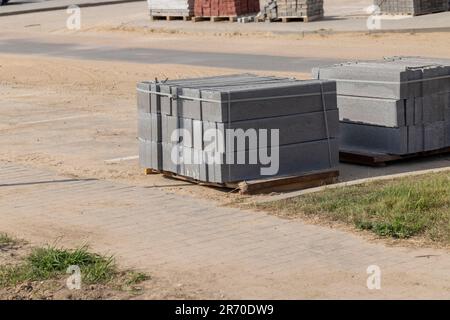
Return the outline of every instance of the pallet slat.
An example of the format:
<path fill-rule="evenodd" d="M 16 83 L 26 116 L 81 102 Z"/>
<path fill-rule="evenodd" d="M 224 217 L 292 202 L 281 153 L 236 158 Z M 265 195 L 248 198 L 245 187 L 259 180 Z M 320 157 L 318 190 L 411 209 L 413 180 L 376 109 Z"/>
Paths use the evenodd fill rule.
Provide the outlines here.
<path fill-rule="evenodd" d="M 149 17 L 151 21 L 161 20 L 165 20 L 169 21 L 178 20 L 189 21 L 193 18 L 191 16 L 187 16 L 181 15 L 182 16 L 174 15 L 154 15 Z"/>
<path fill-rule="evenodd" d="M 206 186 L 230 189 L 239 191 L 240 194 L 250 195 L 255 194 L 260 194 L 278 192 L 283 192 L 306 189 L 336 183 L 339 176 L 339 171 L 335 170 L 330 170 L 322 171 L 296 176 L 278 177 L 247 181 L 243 181 L 223 184 L 219 183 L 204 182 L 170 172 L 150 169 L 145 169 L 145 174 L 162 174 L 167 177 Z"/>
<path fill-rule="evenodd" d="M 444 155 L 450 153 L 450 147 L 445 148 L 436 150 L 403 155 L 395 155 L 387 154 L 375 153 L 360 151 L 340 150 L 340 160 L 341 162 L 357 164 L 372 166 L 385 166 L 391 163 L 399 161 L 406 160 L 416 159 L 439 155 Z"/>
<path fill-rule="evenodd" d="M 331 184 L 337 182 L 339 171 L 333 170 L 332 171 L 320 172 L 300 176 L 282 177 L 262 180 L 246 181 L 238 183 L 238 188 L 241 194 L 271 193 L 274 192 L 284 192 L 288 191 L 299 190 Z"/>
<path fill-rule="evenodd" d="M 195 22 L 208 21 L 213 22 L 228 21 L 232 22 L 236 22 L 238 18 L 237 16 L 214 16 L 210 17 L 200 16 L 194 16 L 196 17 L 192 17 L 192 21 Z"/>
<path fill-rule="evenodd" d="M 293 22 L 299 22 L 297 21 L 306 22 L 304 23 L 315 21 L 323 18 L 323 15 L 318 15 L 314 16 L 296 16 L 284 17 L 280 17 L 273 19 L 271 19 L 271 22 L 275 22 L 280 21 L 284 23 Z"/>

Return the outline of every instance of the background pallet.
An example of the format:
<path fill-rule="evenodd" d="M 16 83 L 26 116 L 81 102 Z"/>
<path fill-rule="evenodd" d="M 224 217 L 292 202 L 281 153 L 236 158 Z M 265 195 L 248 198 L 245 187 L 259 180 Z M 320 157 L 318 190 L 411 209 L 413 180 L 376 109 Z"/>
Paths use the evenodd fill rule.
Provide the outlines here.
<path fill-rule="evenodd" d="M 163 15 L 157 15 L 155 16 L 150 16 L 150 20 L 152 21 L 161 20 L 166 20 L 168 21 L 177 20 L 189 21 L 193 18 L 190 16 L 181 16 Z"/>
<path fill-rule="evenodd" d="M 393 155 L 387 154 L 366 152 L 356 151 L 352 151 L 342 150 L 340 153 L 340 162 L 372 166 L 376 167 L 385 166 L 391 163 L 408 160 L 418 159 L 433 156 L 441 155 L 445 155 L 450 153 L 450 147 L 436 150 L 405 155 Z"/>
<path fill-rule="evenodd" d="M 305 16 L 299 17 L 301 16 L 283 17 L 279 17 L 274 19 L 270 19 L 271 22 L 280 22 L 280 21 L 284 23 L 293 22 L 312 22 L 323 18 L 323 15 L 319 15 L 315 16 Z"/>
<path fill-rule="evenodd" d="M 203 17 L 195 16 L 197 17 L 192 17 L 192 21 L 195 22 L 209 21 L 212 22 L 219 22 L 223 21 L 236 22 L 238 18 L 237 16 L 225 16 L 217 17 L 219 16 L 207 17 Z"/>

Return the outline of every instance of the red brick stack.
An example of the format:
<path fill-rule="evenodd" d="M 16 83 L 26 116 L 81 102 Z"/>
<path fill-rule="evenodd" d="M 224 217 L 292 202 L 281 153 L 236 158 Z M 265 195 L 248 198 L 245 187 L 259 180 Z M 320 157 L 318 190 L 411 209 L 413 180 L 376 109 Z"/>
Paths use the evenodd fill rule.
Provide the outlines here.
<path fill-rule="evenodd" d="M 196 0 L 194 10 L 195 16 L 204 17 L 225 17 L 238 16 L 257 13 L 260 11 L 260 7 L 259 0 Z"/>

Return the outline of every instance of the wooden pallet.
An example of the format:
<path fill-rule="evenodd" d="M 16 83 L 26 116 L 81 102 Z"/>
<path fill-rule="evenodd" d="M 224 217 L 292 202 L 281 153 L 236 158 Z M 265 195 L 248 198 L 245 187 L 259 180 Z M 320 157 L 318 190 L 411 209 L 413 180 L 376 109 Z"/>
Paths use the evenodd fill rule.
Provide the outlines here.
<path fill-rule="evenodd" d="M 416 13 L 400 12 L 402 13 L 388 12 L 381 12 L 382 15 L 393 16 L 421 16 L 426 15 L 439 13 L 446 12 L 445 10 L 432 10 L 432 11 Z"/>
<path fill-rule="evenodd" d="M 203 21 L 218 22 L 223 21 L 236 22 L 238 17 L 236 16 L 213 16 L 209 17 L 197 16 L 195 17 L 193 17 L 192 20 L 194 22 L 199 22 Z"/>
<path fill-rule="evenodd" d="M 321 13 L 321 15 L 309 16 L 291 16 L 283 17 L 273 18 L 268 21 L 273 22 L 278 22 L 280 21 L 284 23 L 293 22 L 310 22 L 318 20 L 323 18 L 324 17 Z"/>
<path fill-rule="evenodd" d="M 427 157 L 446 154 L 450 153 L 450 147 L 431 151 L 410 154 L 404 155 L 397 155 L 377 153 L 366 152 L 360 151 L 354 151 L 340 150 L 340 162 L 358 164 L 377 167 L 381 167 L 386 166 L 391 163 L 401 161 L 414 159 L 418 159 Z"/>
<path fill-rule="evenodd" d="M 150 18 L 151 21 L 164 20 L 170 21 L 174 20 L 178 20 L 189 21 L 192 19 L 192 16 L 180 15 L 154 15 L 150 16 Z"/>
<path fill-rule="evenodd" d="M 293 176 L 277 177 L 257 180 L 233 182 L 229 183 L 213 183 L 200 181 L 192 178 L 179 175 L 171 172 L 161 171 L 150 169 L 145 169 L 145 174 L 162 174 L 167 177 L 211 187 L 224 188 L 239 191 L 239 193 L 248 195 L 255 194 L 264 194 L 276 192 L 283 192 L 306 189 L 336 183 L 339 176 L 339 171 L 335 170 L 329 170 L 313 172 L 308 174 L 297 176 Z"/>

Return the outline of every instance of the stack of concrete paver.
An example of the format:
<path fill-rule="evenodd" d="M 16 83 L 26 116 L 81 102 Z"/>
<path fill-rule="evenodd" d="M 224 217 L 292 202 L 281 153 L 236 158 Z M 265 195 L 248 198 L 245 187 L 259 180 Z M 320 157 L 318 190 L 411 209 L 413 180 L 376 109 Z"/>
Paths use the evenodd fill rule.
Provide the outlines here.
<path fill-rule="evenodd" d="M 194 10 L 194 4 L 195 0 L 147 0 L 150 12 L 150 16 L 184 16 L 188 17 L 193 16 Z"/>
<path fill-rule="evenodd" d="M 195 16 L 200 17 L 232 17 L 245 15 L 254 14 L 258 13 L 260 8 L 259 0 L 195 0 Z"/>
<path fill-rule="evenodd" d="M 449 0 L 374 0 L 374 4 L 380 7 L 381 13 L 386 14 L 401 14 L 420 15 L 446 11 L 449 9 Z"/>
<path fill-rule="evenodd" d="M 261 0 L 260 3 L 260 11 L 258 15 L 259 19 L 266 19 L 271 20 L 276 19 L 278 18 L 277 7 L 277 1 L 275 0 Z"/>
<path fill-rule="evenodd" d="M 221 183 L 243 181 L 276 176 L 299 175 L 334 168 L 338 165 L 338 144 L 339 122 L 336 97 L 336 85 L 334 81 L 300 81 L 292 79 L 272 77 L 260 77 L 249 74 L 159 82 L 142 82 L 138 84 L 138 92 L 140 163 L 142 167 L 165 171 L 205 182 Z M 255 129 L 258 135 L 257 141 L 244 139 L 247 134 L 251 135 L 251 129 Z M 265 154 L 273 160 L 271 165 L 261 158 L 261 154 Z M 278 171 L 267 173 L 261 168 L 278 167 Z M 272 129 L 279 129 L 279 141 L 276 140 L 276 134 Z M 258 162 L 250 162 L 250 157 L 258 157 Z M 239 162 L 238 157 L 245 157 L 245 163 Z M 260 132 L 261 129 L 267 129 L 267 134 Z M 182 129 L 184 134 L 180 135 L 178 129 Z M 270 150 L 279 154 L 278 158 Z M 214 139 L 206 138 L 212 134 Z"/>
<path fill-rule="evenodd" d="M 322 16 L 324 13 L 324 4 L 323 0 L 276 0 L 277 4 L 277 11 L 278 17 L 305 17 Z"/>
<path fill-rule="evenodd" d="M 442 60 L 413 57 L 396 57 L 374 62 L 354 62 L 313 69 L 313 76 L 318 79 L 332 79 L 337 81 L 338 104 L 341 124 L 341 149 L 347 151 L 358 151 L 399 155 L 414 154 L 420 152 L 436 150 L 450 147 L 450 60 Z"/>

